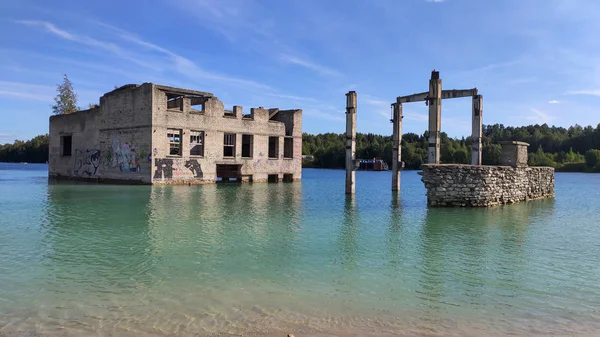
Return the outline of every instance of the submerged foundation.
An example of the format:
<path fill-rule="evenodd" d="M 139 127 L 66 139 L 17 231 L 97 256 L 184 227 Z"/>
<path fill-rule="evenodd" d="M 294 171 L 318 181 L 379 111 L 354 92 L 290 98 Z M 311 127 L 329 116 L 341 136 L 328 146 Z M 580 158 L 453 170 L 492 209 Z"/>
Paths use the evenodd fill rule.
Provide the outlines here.
<path fill-rule="evenodd" d="M 521 167 L 499 166 L 482 166 L 451 164 L 427 164 L 422 166 L 422 179 L 427 190 L 427 202 L 430 207 L 486 207 L 523 201 L 554 197 L 554 169 L 550 167 Z"/>
<path fill-rule="evenodd" d="M 486 207 L 523 201 L 554 197 L 554 167 L 527 167 L 528 155 L 527 148 L 529 144 L 516 141 L 499 142 L 502 146 L 502 154 L 499 166 L 488 166 L 449 164 L 427 164 L 422 166 L 422 179 L 427 190 L 427 201 L 429 207 Z"/>

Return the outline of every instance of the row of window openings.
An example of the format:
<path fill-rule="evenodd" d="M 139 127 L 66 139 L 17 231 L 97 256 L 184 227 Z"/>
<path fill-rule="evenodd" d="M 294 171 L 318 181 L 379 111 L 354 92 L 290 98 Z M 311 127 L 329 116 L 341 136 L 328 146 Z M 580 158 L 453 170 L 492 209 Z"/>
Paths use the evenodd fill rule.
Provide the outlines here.
<path fill-rule="evenodd" d="M 195 156 L 204 156 L 204 131 L 190 131 L 190 155 Z M 170 149 L 169 154 L 176 156 L 182 155 L 181 130 L 168 130 L 167 135 L 169 142 Z M 235 157 L 236 149 L 236 134 L 232 133 L 225 133 L 223 141 L 223 157 Z M 241 156 L 247 158 L 253 157 L 253 135 L 242 135 Z M 279 137 L 269 137 L 268 148 L 268 158 L 278 158 L 279 154 Z M 284 138 L 284 158 L 293 158 L 293 138 Z"/>

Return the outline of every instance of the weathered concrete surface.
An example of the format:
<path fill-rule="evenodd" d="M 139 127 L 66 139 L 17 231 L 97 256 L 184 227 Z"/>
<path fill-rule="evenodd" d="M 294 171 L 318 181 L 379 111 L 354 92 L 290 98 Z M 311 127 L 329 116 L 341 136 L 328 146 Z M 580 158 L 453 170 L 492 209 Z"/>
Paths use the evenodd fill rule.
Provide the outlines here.
<path fill-rule="evenodd" d="M 393 143 L 392 166 L 392 191 L 400 191 L 400 184 L 401 180 L 400 175 L 400 170 L 402 169 L 401 152 L 402 126 L 402 103 L 397 103 L 393 105 L 393 116 L 392 120 L 393 128 Z"/>
<path fill-rule="evenodd" d="M 102 95 L 99 108 L 50 117 L 50 142 L 49 177 L 115 182 L 154 184 L 188 184 L 211 183 L 217 181 L 217 164 L 235 165 L 243 181 L 267 181 L 269 176 L 278 180 L 300 180 L 302 171 L 302 111 L 256 108 L 246 115 L 242 113 L 242 107 L 234 106 L 232 111 L 225 110 L 222 102 L 210 93 L 145 83 L 141 85 L 127 85 Z M 178 130 L 180 154 L 170 154 L 169 130 Z M 235 134 L 235 145 L 232 155 L 224 156 L 224 133 Z M 194 152 L 191 136 L 203 132 L 203 153 L 199 155 Z M 65 135 L 72 136 L 72 155 L 63 156 L 61 146 Z M 242 135 L 251 136 L 250 153 L 242 156 Z M 268 156 L 269 137 L 273 137 L 277 146 L 276 156 Z"/>
<path fill-rule="evenodd" d="M 346 139 L 345 143 L 346 147 L 345 168 L 346 169 L 345 186 L 345 194 L 355 194 L 355 180 L 356 160 L 355 156 L 356 148 L 356 130 L 357 96 L 356 91 L 351 91 L 346 94 Z"/>
<path fill-rule="evenodd" d="M 429 84 L 429 91 L 428 102 L 429 106 L 428 139 L 428 164 L 440 164 L 441 134 L 440 136 L 441 129 L 441 115 L 442 93 L 442 81 L 439 77 L 439 72 L 433 70 Z"/>
<path fill-rule="evenodd" d="M 500 165 L 506 166 L 519 167 L 526 167 L 528 164 L 528 150 L 529 144 L 524 142 L 516 141 L 500 141 L 499 143 L 502 147 L 502 152 L 500 160 Z"/>
<path fill-rule="evenodd" d="M 446 165 L 438 165 L 424 164 L 422 168 L 422 180 L 427 190 L 428 207 L 485 207 L 535 199 L 554 197 L 554 169 L 550 167 L 520 167 L 498 166 L 481 166 L 450 164 Z"/>
<path fill-rule="evenodd" d="M 482 125 L 483 103 L 483 95 L 477 95 L 472 97 L 472 146 L 471 165 L 482 165 Z"/>

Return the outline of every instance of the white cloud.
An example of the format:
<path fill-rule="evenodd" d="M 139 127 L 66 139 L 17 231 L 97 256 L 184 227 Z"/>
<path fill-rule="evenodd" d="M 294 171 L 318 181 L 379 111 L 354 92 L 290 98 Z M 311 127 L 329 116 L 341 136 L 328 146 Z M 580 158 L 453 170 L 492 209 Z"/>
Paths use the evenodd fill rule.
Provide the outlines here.
<path fill-rule="evenodd" d="M 324 66 L 320 65 L 308 60 L 286 54 L 282 54 L 280 57 L 281 60 L 288 63 L 297 65 L 314 71 L 322 75 L 329 76 L 338 76 L 341 74 L 334 70 Z"/>
<path fill-rule="evenodd" d="M 559 104 L 562 102 L 557 100 L 556 100 L 552 100 L 547 103 L 552 104 Z"/>
<path fill-rule="evenodd" d="M 441 3 L 445 1 L 446 0 L 425 0 L 426 2 L 437 3 Z"/>

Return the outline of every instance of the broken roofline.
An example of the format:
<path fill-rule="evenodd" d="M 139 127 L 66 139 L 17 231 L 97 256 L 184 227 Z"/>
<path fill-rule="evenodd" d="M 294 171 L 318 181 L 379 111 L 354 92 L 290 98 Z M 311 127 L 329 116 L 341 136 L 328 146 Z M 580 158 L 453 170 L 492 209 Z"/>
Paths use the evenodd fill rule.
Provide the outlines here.
<path fill-rule="evenodd" d="M 167 94 L 178 95 L 187 95 L 204 97 L 209 98 L 214 96 L 212 93 L 199 91 L 195 90 L 179 88 L 161 85 L 155 85 L 156 88 L 167 93 Z"/>
<path fill-rule="evenodd" d="M 153 85 L 158 89 L 168 94 L 166 95 L 179 96 L 194 96 L 207 98 L 214 97 L 214 94 L 207 92 L 205 92 L 189 89 L 180 88 L 162 85 L 155 84 L 150 82 L 143 84 L 149 84 Z M 118 91 L 130 88 L 137 88 L 142 85 L 136 84 L 126 84 L 107 93 L 112 93 Z"/>

